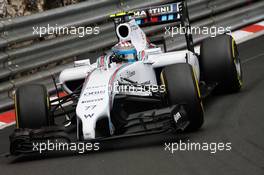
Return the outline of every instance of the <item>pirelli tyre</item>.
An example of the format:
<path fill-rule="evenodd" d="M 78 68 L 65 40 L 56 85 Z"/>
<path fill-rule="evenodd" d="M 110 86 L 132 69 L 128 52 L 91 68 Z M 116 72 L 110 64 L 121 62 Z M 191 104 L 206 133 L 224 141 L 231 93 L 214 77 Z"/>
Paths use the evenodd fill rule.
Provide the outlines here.
<path fill-rule="evenodd" d="M 36 129 L 40 128 L 44 126 L 48 126 L 53 124 L 53 119 L 52 121 L 49 115 L 49 97 L 46 89 L 45 86 L 41 85 L 26 85 L 20 87 L 16 90 L 15 97 L 15 102 L 16 120 L 16 124 L 17 128 L 23 128 Z"/>
<path fill-rule="evenodd" d="M 204 121 L 204 114 L 203 105 L 201 99 L 200 91 L 195 73 L 191 65 L 184 63 L 177 64 L 171 65 L 164 68 L 161 73 L 161 81 L 166 87 L 166 92 L 168 100 L 170 105 L 177 104 L 184 104 L 187 111 L 188 116 L 190 123 L 186 130 L 189 131 L 194 131 L 199 129 L 202 125 Z"/>
<path fill-rule="evenodd" d="M 242 78 L 242 71 L 237 46 L 235 40 L 229 35 L 221 35 L 214 38 L 210 38 L 203 41 L 201 45 L 201 51 L 200 64 L 202 75 L 204 80 L 208 83 L 213 82 L 219 83 L 215 91 L 221 93 L 225 92 L 230 93 L 239 91 L 241 88 L 243 83 Z"/>

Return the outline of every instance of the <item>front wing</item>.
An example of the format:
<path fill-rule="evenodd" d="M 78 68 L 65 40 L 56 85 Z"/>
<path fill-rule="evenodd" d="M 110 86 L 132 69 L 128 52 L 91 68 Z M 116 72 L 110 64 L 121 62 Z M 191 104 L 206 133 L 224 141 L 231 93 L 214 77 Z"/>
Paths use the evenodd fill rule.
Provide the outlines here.
<path fill-rule="evenodd" d="M 83 142 L 87 143 L 102 142 L 108 141 L 142 136 L 149 135 L 158 134 L 166 132 L 178 131 L 182 131 L 189 125 L 188 117 L 185 110 L 183 105 L 175 105 L 170 107 L 137 113 L 132 115 L 127 118 L 127 123 L 124 127 L 126 131 L 121 134 L 107 137 L 102 137 L 91 140 L 81 141 L 76 139 L 76 137 L 71 136 L 71 132 L 76 132 L 76 126 L 74 126 L 67 128 L 63 126 L 55 126 L 45 127 L 38 129 L 16 129 L 10 137 L 10 154 L 13 155 L 27 154 L 32 153 L 36 153 L 33 148 L 33 143 L 41 142 L 41 143 L 49 141 L 57 141 L 70 143 L 75 142 Z"/>

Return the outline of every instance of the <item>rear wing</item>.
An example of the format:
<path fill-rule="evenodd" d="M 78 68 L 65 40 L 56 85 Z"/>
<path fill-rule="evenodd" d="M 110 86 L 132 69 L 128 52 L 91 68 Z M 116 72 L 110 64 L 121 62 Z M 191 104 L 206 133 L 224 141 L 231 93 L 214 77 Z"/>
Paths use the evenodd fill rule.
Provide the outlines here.
<path fill-rule="evenodd" d="M 136 23 L 140 26 L 144 26 L 153 25 L 157 24 L 174 22 L 181 21 L 181 16 L 182 18 L 181 11 L 183 3 L 184 2 L 180 2 L 176 3 L 166 4 L 165 5 L 149 7 L 150 8 L 145 8 L 134 10 L 127 12 L 122 12 L 115 14 L 114 14 L 109 17 L 113 18 L 116 24 L 123 23 L 130 21 L 131 19 L 135 19 Z"/>
<path fill-rule="evenodd" d="M 115 14 L 109 16 L 114 20 L 116 26 L 120 25 L 118 24 L 126 23 L 134 19 L 139 26 L 148 26 L 161 24 L 165 23 L 180 22 L 181 26 L 186 28 L 185 36 L 187 44 L 187 49 L 193 52 L 194 52 L 193 35 L 189 32 L 191 29 L 189 15 L 188 11 L 187 2 L 186 0 L 176 0 L 177 2 L 176 3 L 172 3 L 159 6 L 156 6 L 145 8 L 134 10 L 127 12 L 122 12 Z"/>
<path fill-rule="evenodd" d="M 172 22 L 179 21 L 180 19 L 180 13 L 179 9 L 180 3 L 174 3 L 170 4 L 159 6 L 143 9 L 141 9 L 134 11 L 134 19 L 135 19 L 137 24 L 140 25 L 148 25 L 160 23 Z"/>

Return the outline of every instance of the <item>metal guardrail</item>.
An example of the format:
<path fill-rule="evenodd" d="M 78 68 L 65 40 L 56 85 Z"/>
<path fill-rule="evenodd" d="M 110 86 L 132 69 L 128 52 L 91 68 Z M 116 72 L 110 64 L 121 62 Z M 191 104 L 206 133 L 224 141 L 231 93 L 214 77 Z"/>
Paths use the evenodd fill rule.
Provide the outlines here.
<path fill-rule="evenodd" d="M 62 8 L 55 9 L 29 16 L 19 17 L 12 19 L 3 19 L 0 23 L 0 110 L 4 110 L 12 107 L 12 99 L 8 96 L 8 92 L 14 88 L 27 83 L 39 81 L 46 83 L 52 91 L 50 75 L 59 73 L 62 70 L 72 65 L 71 63 L 64 64 L 47 68 L 33 74 L 16 78 L 19 74 L 31 71 L 33 69 L 49 65 L 52 63 L 58 63 L 67 58 L 75 57 L 86 53 L 100 49 L 108 48 L 117 41 L 112 22 L 108 20 L 108 15 L 121 10 L 129 10 L 149 6 L 157 5 L 176 1 L 174 0 L 135 0 L 127 1 L 117 0 L 91 0 Z M 187 0 L 188 4 L 191 21 L 194 26 L 230 26 L 235 29 L 264 19 L 264 2 L 261 0 L 231 0 Z M 10 45 L 21 43 L 32 40 L 38 40 L 39 36 L 33 34 L 33 26 L 45 26 L 48 24 L 52 25 L 71 26 L 100 26 L 100 35 L 87 35 L 82 38 L 72 35 L 65 35 L 41 41 L 36 41 L 31 44 L 17 48 L 10 47 Z M 168 45 L 168 50 L 172 50 L 181 49 L 185 47 L 183 36 L 176 36 L 172 38 L 166 36 L 166 41 Z M 166 25 L 175 26 L 176 24 L 170 24 L 143 28 L 149 34 L 162 35 L 161 31 Z M 196 43 L 209 36 L 193 36 Z"/>

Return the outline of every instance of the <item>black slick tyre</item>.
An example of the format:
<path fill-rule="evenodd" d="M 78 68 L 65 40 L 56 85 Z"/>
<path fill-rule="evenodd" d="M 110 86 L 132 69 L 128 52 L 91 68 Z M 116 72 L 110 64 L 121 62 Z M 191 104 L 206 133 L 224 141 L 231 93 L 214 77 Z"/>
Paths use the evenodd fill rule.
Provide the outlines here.
<path fill-rule="evenodd" d="M 203 41 L 201 45 L 201 49 L 200 66 L 203 78 L 205 82 L 210 83 L 216 82 L 218 85 L 216 88 L 216 92 L 225 93 L 230 93 L 239 91 L 241 88 L 243 83 L 242 76 L 242 71 L 237 46 L 232 36 L 226 35 L 221 35 L 214 38 L 210 38 Z"/>
<path fill-rule="evenodd" d="M 184 104 L 187 111 L 188 116 L 190 123 L 188 127 L 187 126 L 187 131 L 194 131 L 199 129 L 202 125 L 204 121 L 204 111 L 197 79 L 192 66 L 186 63 L 180 63 L 178 64 L 171 65 L 164 68 L 161 73 L 161 81 L 166 87 L 166 92 L 168 99 L 170 105 L 177 104 Z"/>
<path fill-rule="evenodd" d="M 47 91 L 44 85 L 26 85 L 20 87 L 16 90 L 15 97 L 16 122 L 17 128 L 23 128 L 36 129 L 40 128 L 44 126 L 48 126 L 53 124 L 53 119 L 52 121 L 49 115 L 49 99 Z"/>

